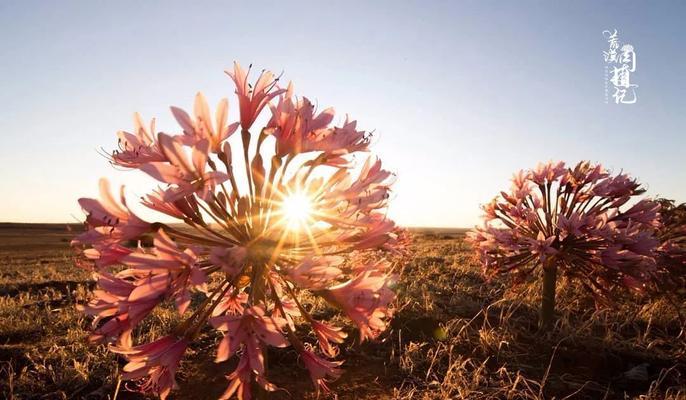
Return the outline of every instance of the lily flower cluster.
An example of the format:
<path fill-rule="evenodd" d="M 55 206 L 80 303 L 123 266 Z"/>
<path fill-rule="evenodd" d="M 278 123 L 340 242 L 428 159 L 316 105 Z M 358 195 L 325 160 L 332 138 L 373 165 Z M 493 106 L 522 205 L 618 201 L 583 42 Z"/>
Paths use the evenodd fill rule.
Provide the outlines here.
<path fill-rule="evenodd" d="M 127 358 L 123 378 L 137 381 L 140 389 L 166 398 L 176 385 L 175 372 L 189 345 L 208 324 L 222 334 L 216 353 L 216 363 L 237 356 L 237 367 L 228 376 L 228 388 L 221 398 L 251 399 L 251 387 L 270 392 L 277 389 L 268 379 L 265 360 L 267 347 L 294 347 L 317 389 L 329 390 L 327 383 L 341 375 L 337 346 L 348 336 L 342 329 L 312 315 L 312 303 L 302 301 L 305 293 L 322 298 L 351 319 L 358 328 L 360 340 L 375 338 L 386 328 L 394 295 L 392 288 L 396 277 L 389 256 L 400 252 L 406 237 L 385 214 L 393 175 L 382 168 L 381 160 L 368 157 L 363 164 L 355 161 L 368 150 L 371 136 L 346 117 L 341 124 L 333 124 L 335 113 L 331 107 L 319 112 L 308 99 L 295 97 L 292 83 L 282 88 L 276 75 L 264 70 L 253 84 L 249 82 L 249 73 L 236 64 L 228 74 L 235 84 L 240 117 L 236 123 L 228 123 L 229 101 L 222 98 L 213 114 L 202 93 L 196 96 L 192 115 L 174 106 L 171 110 L 181 129 L 175 133 L 156 132 L 154 120 L 148 127 L 137 113 L 133 132 L 119 132 L 119 148 L 110 155 L 111 164 L 127 169 L 138 169 L 159 182 L 159 186 L 141 199 L 142 205 L 177 223 L 148 222 L 135 214 L 126 202 L 123 186 L 117 201 L 105 179 L 100 182 L 100 199 L 83 198 L 78 201 L 86 214 L 87 230 L 72 242 L 82 253 L 82 264 L 93 270 L 98 284 L 89 303 L 80 309 L 94 318 L 92 341 L 110 343 L 111 349 Z M 137 344 L 132 332 L 155 308 L 173 303 L 182 319 L 169 335 L 146 344 Z M 311 340 L 296 334 L 296 324 L 310 326 Z M 250 130 L 260 118 L 267 123 L 260 131 Z"/>
<path fill-rule="evenodd" d="M 512 272 L 524 276 L 539 268 L 546 270 L 559 269 L 563 274 L 577 279 L 600 300 L 606 299 L 612 287 L 620 286 L 643 291 L 653 278 L 656 270 L 655 251 L 658 242 L 654 233 L 659 224 L 659 203 L 637 197 L 645 192 L 635 180 L 624 174 L 612 175 L 600 165 L 582 161 L 570 169 L 562 162 L 548 162 L 528 171 L 520 171 L 513 176 L 511 190 L 502 193 L 485 207 L 484 226 L 476 228 L 470 234 L 470 238 L 487 274 L 495 274 Z M 552 299 L 554 305 L 554 274 Z"/>
<path fill-rule="evenodd" d="M 658 248 L 658 277 L 655 289 L 660 292 L 676 292 L 683 291 L 686 286 L 686 203 L 676 204 L 673 200 L 659 199 L 657 200 L 661 205 L 660 217 L 661 219 L 661 224 L 657 234 L 660 244 Z"/>

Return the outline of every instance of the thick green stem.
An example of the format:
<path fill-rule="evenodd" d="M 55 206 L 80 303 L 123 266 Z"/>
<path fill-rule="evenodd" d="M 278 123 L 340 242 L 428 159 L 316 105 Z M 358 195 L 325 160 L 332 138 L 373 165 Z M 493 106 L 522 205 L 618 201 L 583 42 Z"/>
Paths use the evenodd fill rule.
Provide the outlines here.
<path fill-rule="evenodd" d="M 539 325 L 540 331 L 548 331 L 554 324 L 555 298 L 556 284 L 557 266 L 553 259 L 544 263 L 543 268 L 543 284 L 541 304 Z"/>

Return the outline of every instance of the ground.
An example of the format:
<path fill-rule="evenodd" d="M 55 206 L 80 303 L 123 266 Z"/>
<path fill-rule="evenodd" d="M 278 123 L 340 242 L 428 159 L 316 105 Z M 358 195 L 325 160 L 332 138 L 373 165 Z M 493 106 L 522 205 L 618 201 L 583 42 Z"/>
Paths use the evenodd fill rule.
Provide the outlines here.
<path fill-rule="evenodd" d="M 356 330 L 347 324 L 348 339 L 341 351 L 346 373 L 330 387 L 336 392 L 319 398 L 360 399 L 477 399 L 494 398 L 533 399 L 570 398 L 641 399 L 686 398 L 686 343 L 677 310 L 684 313 L 685 295 L 674 299 L 652 299 L 635 295 L 619 295 L 616 303 L 598 308 L 590 297 L 572 282 L 560 282 L 558 293 L 558 317 L 555 329 L 546 335 L 536 331 L 538 288 L 535 281 L 513 285 L 509 278 L 485 279 L 476 264 L 460 230 L 416 229 L 409 257 L 399 265 L 401 278 L 397 286 L 396 314 L 387 332 L 377 341 L 358 344 Z M 25 399 L 112 398 L 116 390 L 118 371 L 125 363 L 102 345 L 94 346 L 85 341 L 89 322 L 74 307 L 86 300 L 93 285 L 90 274 L 75 267 L 67 244 L 74 234 L 63 225 L 34 225 L 0 224 L 0 392 L 4 398 Z M 217 398 L 227 386 L 225 376 L 233 366 L 232 361 L 215 365 L 212 352 L 219 336 L 208 330 L 191 349 L 177 376 L 180 388 L 171 395 L 173 399 Z M 283 349 L 269 353 L 270 379 L 284 389 L 271 396 L 278 399 L 317 399 L 309 378 L 290 349 Z M 161 309 L 141 329 L 142 336 L 153 338 L 176 320 L 172 309 Z M 122 382 L 117 399 L 139 399 L 145 397 L 128 391 Z M 340 315 L 321 306 L 317 316 L 342 321 Z"/>

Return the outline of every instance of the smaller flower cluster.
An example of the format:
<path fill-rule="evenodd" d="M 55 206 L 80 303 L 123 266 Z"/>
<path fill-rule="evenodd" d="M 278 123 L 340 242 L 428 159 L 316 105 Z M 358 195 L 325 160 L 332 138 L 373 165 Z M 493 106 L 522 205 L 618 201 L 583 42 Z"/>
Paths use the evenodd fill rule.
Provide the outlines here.
<path fill-rule="evenodd" d="M 625 174 L 612 175 L 600 165 L 582 161 L 570 169 L 562 162 L 548 162 L 528 171 L 520 171 L 513 176 L 511 190 L 502 193 L 485 207 L 485 226 L 475 228 L 469 235 L 469 239 L 477 252 L 488 274 L 514 272 L 525 276 L 539 267 L 557 266 L 565 275 L 580 279 L 584 286 L 600 299 L 605 298 L 612 287 L 621 286 L 641 291 L 654 279 L 656 270 L 655 250 L 658 242 L 654 232 L 659 225 L 659 204 L 646 199 L 636 200 L 644 191 L 636 181 Z"/>
<path fill-rule="evenodd" d="M 657 250 L 658 276 L 658 285 L 654 288 L 661 292 L 668 292 L 682 290 L 686 287 L 686 203 L 676 205 L 672 200 L 660 199 L 658 201 L 661 205 L 660 217 L 661 219 L 661 225 L 657 232 L 658 239 L 660 240 L 660 245 Z"/>

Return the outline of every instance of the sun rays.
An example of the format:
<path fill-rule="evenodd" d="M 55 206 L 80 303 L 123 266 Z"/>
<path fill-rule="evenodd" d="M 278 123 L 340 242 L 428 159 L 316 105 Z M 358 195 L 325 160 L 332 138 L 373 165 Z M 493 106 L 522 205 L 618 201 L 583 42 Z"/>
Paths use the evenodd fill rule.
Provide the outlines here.
<path fill-rule="evenodd" d="M 304 225 L 312 222 L 312 202 L 309 196 L 302 192 L 297 192 L 286 196 L 281 204 L 281 211 L 287 227 L 290 229 L 294 229 L 303 228 Z"/>

